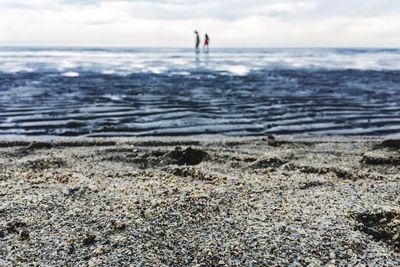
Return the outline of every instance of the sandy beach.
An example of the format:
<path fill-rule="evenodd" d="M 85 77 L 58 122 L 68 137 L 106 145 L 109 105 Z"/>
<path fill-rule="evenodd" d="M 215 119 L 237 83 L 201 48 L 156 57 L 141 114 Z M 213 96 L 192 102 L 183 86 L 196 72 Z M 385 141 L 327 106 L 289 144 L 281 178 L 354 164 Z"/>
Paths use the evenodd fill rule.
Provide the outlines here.
<path fill-rule="evenodd" d="M 400 192 L 399 181 L 400 159 L 400 141 L 369 138 L 339 138 L 282 137 L 230 138 L 201 136 L 197 137 L 174 138 L 62 139 L 32 139 L 21 137 L 0 140 L 0 266 L 400 266 Z"/>

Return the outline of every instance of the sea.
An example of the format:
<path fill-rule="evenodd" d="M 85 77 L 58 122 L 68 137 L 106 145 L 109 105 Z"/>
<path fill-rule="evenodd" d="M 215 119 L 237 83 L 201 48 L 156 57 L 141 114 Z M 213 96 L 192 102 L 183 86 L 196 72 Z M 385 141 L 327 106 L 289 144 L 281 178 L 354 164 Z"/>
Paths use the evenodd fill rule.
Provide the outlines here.
<path fill-rule="evenodd" d="M 228 136 L 258 136 L 274 134 L 286 135 L 351 136 L 400 136 L 400 49 L 244 49 L 211 49 L 209 53 L 195 53 L 193 49 L 97 48 L 29 47 L 0 47 L 0 135 L 113 137 L 126 136 L 182 136 L 214 134 Z"/>

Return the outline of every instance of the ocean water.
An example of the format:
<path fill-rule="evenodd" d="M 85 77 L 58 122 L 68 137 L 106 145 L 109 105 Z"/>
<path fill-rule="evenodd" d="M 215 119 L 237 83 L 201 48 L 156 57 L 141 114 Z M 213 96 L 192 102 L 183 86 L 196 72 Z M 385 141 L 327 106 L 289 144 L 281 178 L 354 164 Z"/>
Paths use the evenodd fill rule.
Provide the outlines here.
<path fill-rule="evenodd" d="M 400 135 L 400 50 L 396 49 L 214 49 L 208 54 L 196 54 L 192 49 L 121 49 L 2 47 L 0 51 L 0 135 L 42 135 L 103 137 L 110 136 L 165 136 L 211 134 L 220 134 L 234 136 L 276 134 L 354 135 Z"/>

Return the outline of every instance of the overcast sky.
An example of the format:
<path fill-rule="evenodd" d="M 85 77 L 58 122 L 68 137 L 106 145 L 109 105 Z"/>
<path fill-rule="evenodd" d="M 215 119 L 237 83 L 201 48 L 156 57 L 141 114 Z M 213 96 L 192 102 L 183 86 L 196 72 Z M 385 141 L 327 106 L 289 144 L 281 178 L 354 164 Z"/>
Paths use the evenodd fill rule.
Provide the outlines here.
<path fill-rule="evenodd" d="M 212 46 L 223 47 L 400 47 L 400 0 L 234 0 L 155 0 L 151 1 L 141 0 L 0 0 L 0 45 L 46 45 L 69 46 L 113 46 L 136 47 L 192 47 L 194 42 L 193 30 L 197 29 L 203 35 L 206 31 L 210 36 Z"/>

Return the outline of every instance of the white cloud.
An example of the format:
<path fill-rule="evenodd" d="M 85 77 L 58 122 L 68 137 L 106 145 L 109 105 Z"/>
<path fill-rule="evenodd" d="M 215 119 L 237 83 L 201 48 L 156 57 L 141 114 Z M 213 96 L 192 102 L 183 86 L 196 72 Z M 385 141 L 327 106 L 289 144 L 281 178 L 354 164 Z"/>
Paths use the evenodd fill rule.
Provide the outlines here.
<path fill-rule="evenodd" d="M 102 0 L 32 0 L 28 1 L 14 0 L 0 0 L 0 45 L 69 45 L 118 46 L 160 46 L 187 47 L 192 45 L 194 29 L 210 33 L 213 46 L 265 47 L 294 46 L 400 46 L 400 3 L 396 0 L 338 0 L 334 1 L 322 0 L 286 0 L 282 1 L 272 0 L 223 0 L 219 1 L 209 0 L 162 0 L 156 1 Z"/>

